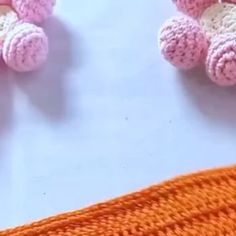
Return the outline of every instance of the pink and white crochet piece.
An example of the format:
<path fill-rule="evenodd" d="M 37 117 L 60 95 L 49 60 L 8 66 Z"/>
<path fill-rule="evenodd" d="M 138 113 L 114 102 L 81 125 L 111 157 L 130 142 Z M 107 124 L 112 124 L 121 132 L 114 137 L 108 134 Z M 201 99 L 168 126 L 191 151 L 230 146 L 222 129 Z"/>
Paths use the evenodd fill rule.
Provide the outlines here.
<path fill-rule="evenodd" d="M 221 86 L 229 86 L 236 85 L 236 0 L 172 0 L 174 4 L 176 4 L 178 10 L 185 14 L 184 15 L 167 20 L 163 25 L 159 33 L 159 44 L 161 52 L 166 60 L 175 66 L 182 69 L 190 69 L 204 62 L 206 66 L 206 72 L 212 81 Z"/>
<path fill-rule="evenodd" d="M 24 72 L 32 71 L 37 69 L 43 65 L 46 62 L 48 53 L 48 39 L 43 29 L 37 25 L 41 23 L 51 15 L 55 4 L 55 0 L 0 0 L 0 51 L 3 59 L 8 66 L 15 71 Z"/>

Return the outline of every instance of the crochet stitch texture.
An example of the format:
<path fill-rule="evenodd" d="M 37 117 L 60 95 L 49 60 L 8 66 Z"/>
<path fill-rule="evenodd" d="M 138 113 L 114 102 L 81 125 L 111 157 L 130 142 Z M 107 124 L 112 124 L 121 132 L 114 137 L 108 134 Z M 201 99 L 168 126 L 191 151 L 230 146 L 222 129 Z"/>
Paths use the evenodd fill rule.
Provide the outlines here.
<path fill-rule="evenodd" d="M 122 197 L 92 206 L 82 210 L 63 214 L 34 223 L 20 227 L 0 232 L 0 236 L 104 236 L 203 236 L 235 236 L 236 228 L 236 166 L 204 171 L 197 173 L 178 177 L 174 179 L 138 192 L 132 193 Z"/>
<path fill-rule="evenodd" d="M 172 0 L 174 4 L 176 4 L 178 10 L 187 15 L 180 16 L 171 18 L 164 23 L 159 34 L 159 43 L 160 49 L 165 59 L 178 68 L 186 69 L 190 69 L 197 66 L 201 63 L 205 61 L 206 71 L 210 79 L 217 84 L 221 86 L 229 86 L 236 85 L 236 4 L 236 0 L 225 0 L 221 1 L 215 0 Z"/>
<path fill-rule="evenodd" d="M 36 25 L 42 23 L 52 12 L 55 4 L 55 0 L 0 0 L 0 49 L 3 59 L 8 66 L 14 70 L 22 72 L 37 70 L 47 59 L 48 51 L 48 39 L 43 29 Z"/>

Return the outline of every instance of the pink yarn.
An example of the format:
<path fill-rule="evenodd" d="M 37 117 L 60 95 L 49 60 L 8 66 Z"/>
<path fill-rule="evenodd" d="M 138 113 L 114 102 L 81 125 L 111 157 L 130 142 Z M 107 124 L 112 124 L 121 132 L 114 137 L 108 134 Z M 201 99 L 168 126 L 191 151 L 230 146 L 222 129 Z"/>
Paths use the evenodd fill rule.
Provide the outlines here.
<path fill-rule="evenodd" d="M 201 62 L 206 52 L 207 46 L 207 41 L 197 22 L 189 18 L 185 17 L 177 17 L 169 20 L 164 24 L 160 32 L 160 47 L 161 51 L 165 58 L 167 60 L 175 66 L 185 69 L 193 68 L 194 67 Z"/>
<path fill-rule="evenodd" d="M 219 85 L 224 86 L 231 86 L 236 84 L 236 37 L 234 33 L 229 33 L 231 34 L 224 34 L 217 37 L 213 40 L 208 52 L 206 63 L 207 70 L 208 74 L 212 81 L 213 81 Z"/>
<path fill-rule="evenodd" d="M 185 14 L 189 15 L 189 16 L 197 18 L 198 17 L 202 14 L 205 9 L 214 4 L 218 2 L 218 0 L 172 0 L 176 5 L 179 11 L 183 12 Z"/>
<path fill-rule="evenodd" d="M 13 4 L 11 5 L 17 13 L 18 17 L 16 17 L 17 22 L 11 23 L 10 28 L 7 32 L 3 41 L 1 41 L 2 52 L 2 56 L 6 64 L 12 69 L 20 72 L 31 71 L 38 69 L 42 64 L 46 61 L 48 53 L 48 40 L 43 29 L 33 24 L 41 22 L 47 18 L 52 12 L 55 0 L 0 0 L 0 4 Z"/>
<path fill-rule="evenodd" d="M 34 70 L 38 69 L 45 61 L 47 57 L 48 49 L 48 41 L 46 36 L 44 32 L 41 28 L 31 24 L 27 23 L 23 23 L 16 26 L 6 37 L 2 52 L 3 58 L 7 65 L 17 71 L 22 72 Z"/>
<path fill-rule="evenodd" d="M 56 0 L 12 0 L 12 5 L 15 9 L 19 15 L 20 18 L 25 20 L 29 22 L 40 23 L 46 19 L 49 15 L 51 15 L 53 8 L 54 5 Z"/>

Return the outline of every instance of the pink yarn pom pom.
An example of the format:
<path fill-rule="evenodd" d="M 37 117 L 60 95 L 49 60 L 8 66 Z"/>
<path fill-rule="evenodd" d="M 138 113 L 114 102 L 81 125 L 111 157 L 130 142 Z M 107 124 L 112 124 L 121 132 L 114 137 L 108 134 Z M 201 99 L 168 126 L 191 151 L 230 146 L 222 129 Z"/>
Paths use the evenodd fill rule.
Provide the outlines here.
<path fill-rule="evenodd" d="M 40 23 L 44 20 L 49 16 L 50 16 L 53 10 L 53 6 L 55 5 L 55 1 L 57 0 L 12 0 L 12 5 L 15 9 L 19 15 L 20 18 L 25 20 L 29 22 Z"/>
<path fill-rule="evenodd" d="M 208 44 L 204 34 L 201 30 L 197 22 L 189 18 L 185 17 L 178 17 L 168 20 L 164 25 L 160 32 L 160 47 L 161 51 L 165 58 L 167 60 L 175 66 L 181 68 L 185 69 L 189 69 L 197 66 L 204 57 L 205 56 Z"/>
<path fill-rule="evenodd" d="M 219 0 L 172 0 L 176 5 L 179 11 L 183 12 L 185 14 L 189 15 L 189 16 L 197 18 L 198 17 L 202 14 L 205 9 L 212 5 L 219 2 L 217 1 Z"/>
<path fill-rule="evenodd" d="M 234 33 L 229 33 L 231 34 L 223 34 L 217 37 L 213 40 L 208 52 L 206 63 L 207 70 L 208 74 L 212 81 L 213 81 L 219 85 L 224 86 L 231 86 L 236 84 L 236 37 Z"/>
<path fill-rule="evenodd" d="M 17 71 L 23 72 L 35 70 L 39 68 L 46 60 L 48 52 L 48 41 L 47 37 L 42 29 L 34 25 L 28 23 L 24 23 L 18 25 L 13 29 L 9 32 L 4 43 L 2 51 L 3 58 L 7 65 L 13 69 Z"/>

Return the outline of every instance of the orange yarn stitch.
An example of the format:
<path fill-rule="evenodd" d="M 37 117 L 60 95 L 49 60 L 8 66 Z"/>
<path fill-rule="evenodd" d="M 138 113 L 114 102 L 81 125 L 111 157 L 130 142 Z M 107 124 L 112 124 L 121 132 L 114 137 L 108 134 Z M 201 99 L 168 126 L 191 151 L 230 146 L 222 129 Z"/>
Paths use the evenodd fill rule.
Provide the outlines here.
<path fill-rule="evenodd" d="M 225 168 L 205 171 L 186 176 L 182 176 L 155 186 L 103 203 L 92 206 L 82 210 L 64 214 L 49 218 L 35 223 L 12 229 L 0 232 L 0 236 L 104 236 L 236 236 L 236 166 Z"/>

